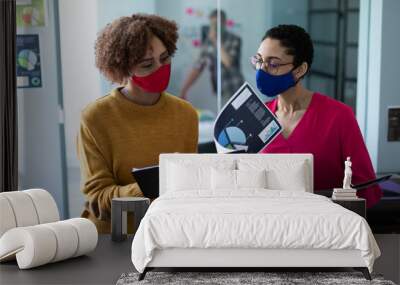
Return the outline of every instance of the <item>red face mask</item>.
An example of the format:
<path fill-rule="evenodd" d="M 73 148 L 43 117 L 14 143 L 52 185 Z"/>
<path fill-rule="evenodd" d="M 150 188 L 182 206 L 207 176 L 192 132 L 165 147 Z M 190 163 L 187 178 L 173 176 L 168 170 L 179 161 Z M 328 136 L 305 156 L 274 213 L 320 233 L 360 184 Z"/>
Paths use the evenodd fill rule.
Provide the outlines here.
<path fill-rule="evenodd" d="M 163 65 L 158 69 L 152 73 L 146 76 L 140 77 L 136 76 L 132 76 L 131 79 L 134 84 L 138 86 L 145 91 L 151 93 L 158 93 L 162 92 L 167 89 L 169 83 L 171 70 L 171 64 L 166 64 L 164 65 Z"/>

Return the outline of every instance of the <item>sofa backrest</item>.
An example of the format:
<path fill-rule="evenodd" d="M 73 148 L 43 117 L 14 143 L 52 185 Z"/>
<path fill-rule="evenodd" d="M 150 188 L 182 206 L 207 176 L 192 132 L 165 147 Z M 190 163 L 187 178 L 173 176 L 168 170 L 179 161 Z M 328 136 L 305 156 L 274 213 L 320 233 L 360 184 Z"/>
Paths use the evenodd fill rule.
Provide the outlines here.
<path fill-rule="evenodd" d="M 16 227 L 22 227 L 31 226 L 59 221 L 59 212 L 56 203 L 50 193 L 42 189 L 29 189 L 22 191 L 13 191 L 0 193 L 0 237 L 9 230 Z"/>
<path fill-rule="evenodd" d="M 159 183 L 160 196 L 170 190 L 168 185 L 171 185 L 171 179 L 176 179 L 176 176 L 173 177 L 167 172 L 177 165 L 182 165 L 186 168 L 201 166 L 202 167 L 213 167 L 244 170 L 260 170 L 265 169 L 271 173 L 275 173 L 274 178 L 270 181 L 274 180 L 274 185 L 277 185 L 277 179 L 283 182 L 290 182 L 290 189 L 274 187 L 277 190 L 292 190 L 293 186 L 297 186 L 304 191 L 313 193 L 313 154 L 188 154 L 175 153 L 171 154 L 161 154 L 159 162 L 160 169 L 159 170 Z"/>

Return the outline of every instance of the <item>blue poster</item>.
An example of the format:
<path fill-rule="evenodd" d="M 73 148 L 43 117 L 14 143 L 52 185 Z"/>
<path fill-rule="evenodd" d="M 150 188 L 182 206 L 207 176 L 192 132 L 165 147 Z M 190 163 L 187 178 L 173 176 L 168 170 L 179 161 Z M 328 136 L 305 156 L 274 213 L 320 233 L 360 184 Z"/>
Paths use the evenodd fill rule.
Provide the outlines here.
<path fill-rule="evenodd" d="M 42 87 L 41 65 L 40 62 L 39 36 L 36 34 L 34 35 L 17 35 L 16 42 L 16 65 L 17 87 L 20 88 L 29 88 Z"/>
<path fill-rule="evenodd" d="M 282 131 L 282 127 L 274 115 L 265 105 L 257 95 L 249 83 L 245 82 L 239 89 L 230 99 L 223 108 L 216 119 L 214 127 L 214 139 L 218 153 L 226 153 L 236 151 L 240 151 L 248 153 L 258 153 L 270 143 Z"/>

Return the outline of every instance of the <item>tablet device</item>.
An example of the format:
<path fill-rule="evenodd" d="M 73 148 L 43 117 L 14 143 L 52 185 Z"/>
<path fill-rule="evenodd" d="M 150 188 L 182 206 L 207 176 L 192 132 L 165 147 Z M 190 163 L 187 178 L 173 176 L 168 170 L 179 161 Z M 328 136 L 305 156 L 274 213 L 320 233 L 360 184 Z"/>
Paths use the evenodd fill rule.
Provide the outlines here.
<path fill-rule="evenodd" d="M 231 151 L 224 154 L 235 154 L 244 153 L 248 153 L 244 150 L 235 150 Z"/>
<path fill-rule="evenodd" d="M 158 198 L 159 196 L 159 166 L 157 165 L 158 166 L 153 166 L 142 168 L 133 168 L 132 170 L 132 174 L 134 178 L 138 184 L 145 197 L 152 199 Z"/>
<path fill-rule="evenodd" d="M 376 184 L 378 184 L 391 178 L 392 175 L 388 175 L 375 179 L 370 180 L 363 183 L 357 184 L 355 185 L 351 184 L 351 187 L 357 190 L 361 190 L 367 188 Z"/>

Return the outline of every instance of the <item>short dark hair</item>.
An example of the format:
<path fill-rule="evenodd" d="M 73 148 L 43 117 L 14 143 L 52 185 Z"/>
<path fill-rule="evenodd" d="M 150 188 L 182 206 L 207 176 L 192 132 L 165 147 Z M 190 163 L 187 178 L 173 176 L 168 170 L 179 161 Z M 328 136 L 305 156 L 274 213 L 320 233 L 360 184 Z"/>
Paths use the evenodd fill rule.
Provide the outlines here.
<path fill-rule="evenodd" d="M 223 23 L 225 23 L 227 18 L 226 16 L 226 12 L 224 10 L 220 10 L 220 15 L 222 24 Z M 217 18 L 218 16 L 218 10 L 216 9 L 214 10 L 210 13 L 209 18 Z"/>
<path fill-rule="evenodd" d="M 177 48 L 176 44 L 178 37 L 178 28 L 176 23 L 167 19 L 156 15 L 142 14 L 134 14 L 131 16 L 127 16 L 116 19 L 105 27 L 98 36 L 95 46 L 95 57 L 96 65 L 103 74 L 112 82 L 123 83 L 125 78 L 130 75 L 131 68 L 137 64 L 145 55 L 147 47 L 152 36 L 158 37 L 165 46 L 170 56 L 173 56 Z"/>
<path fill-rule="evenodd" d="M 296 25 L 279 25 L 272 28 L 266 32 L 262 40 L 269 38 L 279 40 L 281 45 L 287 50 L 287 54 L 294 56 L 294 66 L 297 67 L 301 65 L 305 61 L 308 65 L 308 69 L 306 73 L 310 70 L 313 60 L 313 56 L 314 52 L 313 44 L 310 36 L 303 28 Z"/>

